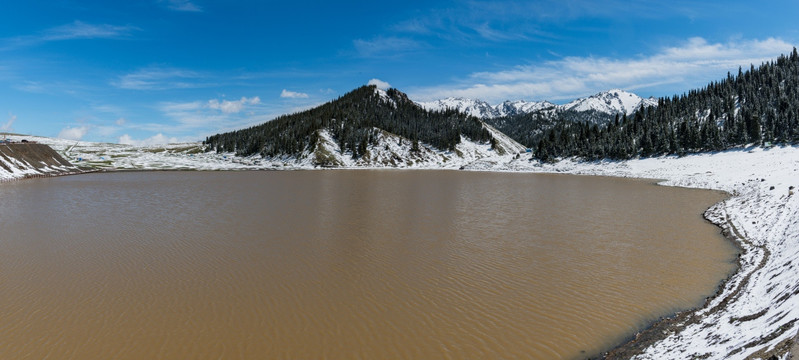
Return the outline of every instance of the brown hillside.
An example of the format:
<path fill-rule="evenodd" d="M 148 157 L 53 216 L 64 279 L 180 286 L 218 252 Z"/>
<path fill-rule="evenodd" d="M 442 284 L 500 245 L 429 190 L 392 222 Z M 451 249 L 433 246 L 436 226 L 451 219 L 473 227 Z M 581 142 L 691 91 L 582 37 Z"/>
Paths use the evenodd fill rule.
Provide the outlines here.
<path fill-rule="evenodd" d="M 0 144 L 0 157 L 8 164 L 15 164 L 17 161 L 28 166 L 38 170 L 47 167 L 70 168 L 71 172 L 75 170 L 75 167 L 54 150 L 47 145 L 32 143 L 14 143 L 10 144 Z M 0 161 L 0 166 L 10 171 L 5 163 Z"/>

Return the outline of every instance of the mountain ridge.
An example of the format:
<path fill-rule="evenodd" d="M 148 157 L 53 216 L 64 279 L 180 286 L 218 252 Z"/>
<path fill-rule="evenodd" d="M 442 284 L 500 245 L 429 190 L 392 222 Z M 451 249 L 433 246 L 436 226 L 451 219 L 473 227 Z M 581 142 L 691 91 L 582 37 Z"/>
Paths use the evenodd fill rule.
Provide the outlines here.
<path fill-rule="evenodd" d="M 275 160 L 318 167 L 357 167 L 464 166 L 471 162 L 515 156 L 524 151 L 525 147 L 479 119 L 452 109 L 428 111 L 409 99 L 407 95 L 395 89 L 382 90 L 374 86 L 363 86 L 318 107 L 294 114 L 281 116 L 271 121 L 246 129 L 210 136 L 204 142 L 210 151 L 233 152 L 240 157 L 259 155 L 267 161 Z"/>
<path fill-rule="evenodd" d="M 580 113 L 595 112 L 612 116 L 619 114 L 625 114 L 629 116 L 642 107 L 657 106 L 658 100 L 653 97 L 643 98 L 631 92 L 619 89 L 613 89 L 585 97 L 579 98 L 562 105 L 558 105 L 548 101 L 505 100 L 501 103 L 494 105 L 482 100 L 458 97 L 453 97 L 425 102 L 416 102 L 427 110 L 436 110 L 455 109 L 467 114 L 483 119 L 523 115 L 541 111 L 546 111 L 551 114 L 553 113 L 574 112 Z"/>

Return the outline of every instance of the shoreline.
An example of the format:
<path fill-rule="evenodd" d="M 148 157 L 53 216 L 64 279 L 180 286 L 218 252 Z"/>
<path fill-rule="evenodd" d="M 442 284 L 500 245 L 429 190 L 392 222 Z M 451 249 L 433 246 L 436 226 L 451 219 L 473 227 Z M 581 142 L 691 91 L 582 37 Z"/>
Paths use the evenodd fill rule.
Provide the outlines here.
<path fill-rule="evenodd" d="M 797 144 L 771 147 L 747 147 L 718 152 L 617 161 L 578 162 L 568 158 L 554 164 L 545 164 L 524 159 L 502 159 L 468 162 L 464 170 L 477 171 L 587 175 L 647 179 L 665 179 L 657 185 L 707 189 L 727 192 L 731 197 L 710 207 L 704 214 L 705 218 L 720 228 L 723 234 L 741 249 L 738 258 L 738 269 L 720 282 L 715 294 L 707 298 L 703 306 L 682 311 L 656 321 L 598 357 L 612 359 L 622 358 L 655 359 L 673 358 L 732 359 L 765 358 L 786 359 L 793 355 L 799 355 L 799 233 L 799 193 L 799 151 Z M 298 170 L 309 168 L 300 163 L 278 168 L 241 163 L 221 155 L 209 155 L 214 159 L 221 156 L 222 160 L 197 163 L 183 161 L 180 156 L 165 153 L 158 156 L 159 161 L 127 162 L 127 170 L 137 171 L 135 164 L 142 164 L 140 170 Z M 451 166 L 434 166 L 426 163 L 402 168 L 378 167 L 373 169 L 409 170 L 428 169 L 459 170 Z"/>
<path fill-rule="evenodd" d="M 712 301 L 722 296 L 724 290 L 734 277 L 742 271 L 741 255 L 745 250 L 745 241 L 735 230 L 733 225 L 726 221 L 720 224 L 715 222 L 706 215 L 715 207 L 720 206 L 726 199 L 706 209 L 702 217 L 719 228 L 722 235 L 738 249 L 735 269 L 717 284 L 714 294 L 706 298 L 704 304 L 700 306 L 680 311 L 656 320 L 642 329 L 608 350 L 590 359 L 630 359 L 641 354 L 648 347 L 663 339 L 670 333 L 679 333 L 688 323 L 696 323 L 697 319 L 693 318 L 696 312 L 709 306 Z M 721 311 L 717 307 L 716 311 Z"/>
<path fill-rule="evenodd" d="M 799 149 L 795 145 L 768 149 L 754 148 L 707 154 L 690 155 L 682 158 L 667 157 L 611 162 L 577 163 L 570 160 L 557 164 L 540 166 L 533 172 L 545 172 L 667 179 L 658 185 L 697 188 L 726 191 L 731 197 L 710 207 L 704 214 L 705 218 L 720 228 L 723 235 L 739 248 L 738 269 L 720 282 L 715 294 L 707 298 L 704 305 L 676 313 L 656 321 L 595 358 L 616 359 L 710 358 L 715 359 L 737 359 L 760 358 L 788 359 L 791 355 L 799 355 L 799 300 L 799 264 L 793 264 L 799 255 L 799 199 L 794 193 L 795 181 L 799 180 Z"/>
<path fill-rule="evenodd" d="M 705 188 L 705 190 L 726 192 L 728 197 L 705 210 L 702 215 L 704 219 L 718 227 L 722 235 L 738 249 L 735 269 L 717 284 L 715 292 L 704 300 L 704 304 L 697 307 L 683 310 L 656 320 L 639 331 L 628 336 L 618 344 L 589 358 L 590 359 L 629 359 L 644 355 L 647 349 L 670 336 L 681 333 L 687 326 L 698 324 L 702 318 L 725 311 L 724 306 L 743 290 L 748 282 L 752 273 L 764 267 L 770 255 L 767 248 L 760 246 L 765 255 L 753 268 L 742 261 L 742 255 L 751 251 L 756 246 L 741 235 L 729 217 L 725 205 L 734 195 L 723 190 Z M 674 186 L 665 184 L 668 180 L 629 176 L 615 176 L 611 174 L 592 174 L 568 172 L 508 171 L 510 173 L 528 173 L 560 175 L 596 176 L 644 180 L 651 181 L 658 186 Z M 796 342 L 790 341 L 778 347 L 778 351 L 765 352 L 769 355 L 784 356 Z M 148 170 L 121 169 L 117 170 L 93 171 L 97 172 L 186 171 L 177 169 L 173 170 L 156 169 Z M 343 170 L 409 170 L 413 171 L 434 169 L 367 169 L 353 168 Z M 752 344 L 750 347 L 766 344 L 767 340 Z M 444 171 L 459 171 L 452 169 L 440 169 Z M 729 288 L 735 289 L 730 293 Z M 487 170 L 476 170 L 479 172 Z"/>

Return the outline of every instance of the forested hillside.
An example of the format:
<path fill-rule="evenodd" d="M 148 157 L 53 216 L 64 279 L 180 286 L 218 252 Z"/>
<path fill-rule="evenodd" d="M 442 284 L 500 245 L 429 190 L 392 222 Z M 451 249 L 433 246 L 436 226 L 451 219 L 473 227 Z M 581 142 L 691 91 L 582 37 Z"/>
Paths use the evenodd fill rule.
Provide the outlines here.
<path fill-rule="evenodd" d="M 693 90 L 683 95 L 659 99 L 658 105 L 640 109 L 630 116 L 617 117 L 605 125 L 586 122 L 572 122 L 561 119 L 537 134 L 534 157 L 548 162 L 560 157 L 579 157 L 590 160 L 603 158 L 626 159 L 638 156 L 645 157 L 666 154 L 681 154 L 722 150 L 749 144 L 793 143 L 799 141 L 799 57 L 795 48 L 791 54 L 757 67 L 751 66 L 748 71 L 739 70 L 736 76 L 730 74 L 723 80 L 711 83 L 702 89 Z M 506 126 L 497 126 L 511 137 L 524 144 L 531 146 L 531 133 L 536 127 L 511 131 Z"/>
<path fill-rule="evenodd" d="M 642 98 L 635 94 L 619 89 L 612 89 L 587 97 L 578 99 L 563 105 L 557 105 L 544 101 L 540 106 L 529 111 L 508 112 L 504 115 L 483 119 L 490 125 L 507 134 L 512 134 L 515 139 L 529 148 L 534 148 L 546 133 L 558 123 L 577 123 L 581 122 L 603 126 L 614 120 L 616 115 L 630 115 L 639 109 L 657 105 L 657 100 L 653 98 Z"/>
<path fill-rule="evenodd" d="M 539 142 L 548 132 L 552 128 L 559 124 L 581 123 L 603 125 L 613 121 L 616 115 L 594 110 L 577 111 L 573 110 L 564 110 L 553 108 L 548 108 L 525 114 L 519 114 L 485 119 L 484 121 L 504 133 L 509 135 L 515 140 L 529 148 L 535 148 Z"/>
<path fill-rule="evenodd" d="M 321 130 L 330 134 L 342 153 L 349 153 L 354 159 L 364 154 L 368 147 L 376 145 L 381 129 L 413 143 L 414 148 L 418 148 L 418 141 L 442 150 L 453 150 L 463 136 L 475 142 L 490 142 L 492 138 L 479 119 L 452 110 L 436 111 L 427 111 L 412 101 L 403 93 L 395 89 L 383 91 L 373 86 L 363 86 L 335 100 L 313 109 L 290 115 L 281 116 L 271 121 L 250 128 L 208 137 L 204 142 L 211 150 L 230 152 L 243 156 L 259 154 L 265 157 L 286 156 L 296 156 L 303 152 L 314 151 Z"/>

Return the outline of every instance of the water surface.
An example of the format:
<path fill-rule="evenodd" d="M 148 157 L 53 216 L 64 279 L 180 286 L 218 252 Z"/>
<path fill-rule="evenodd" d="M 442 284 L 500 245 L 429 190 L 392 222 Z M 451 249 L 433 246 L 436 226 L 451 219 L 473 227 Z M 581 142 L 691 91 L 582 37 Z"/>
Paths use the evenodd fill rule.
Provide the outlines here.
<path fill-rule="evenodd" d="M 300 171 L 296 172 L 165 172 L 96 174 L 2 184 L 0 192 L 0 358 L 117 359 L 162 358 L 166 359 L 269 358 L 300 359 L 463 358 L 579 358 L 606 349 L 660 316 L 700 304 L 733 267 L 734 249 L 700 214 L 723 197 L 721 193 L 655 186 L 647 181 L 593 177 L 445 171 Z"/>

